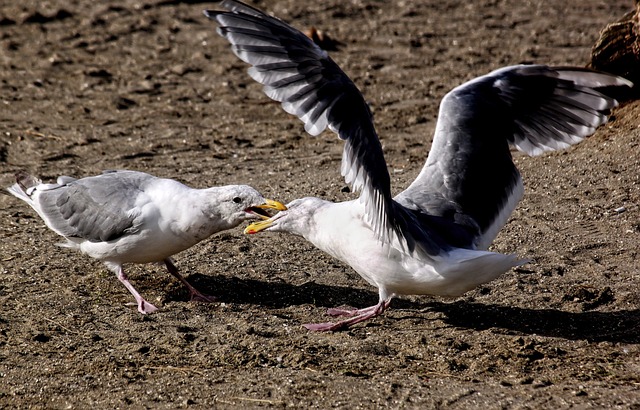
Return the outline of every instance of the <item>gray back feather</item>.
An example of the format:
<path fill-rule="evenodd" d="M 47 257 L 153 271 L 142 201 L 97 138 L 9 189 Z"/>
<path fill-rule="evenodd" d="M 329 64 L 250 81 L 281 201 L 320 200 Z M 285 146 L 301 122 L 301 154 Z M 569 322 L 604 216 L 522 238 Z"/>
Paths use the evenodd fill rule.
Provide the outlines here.
<path fill-rule="evenodd" d="M 144 173 L 129 171 L 112 171 L 97 176 L 74 180 L 55 189 L 39 192 L 39 205 L 41 214 L 49 226 L 58 233 L 66 237 L 75 237 L 85 239 L 93 242 L 114 240 L 128 233 L 136 232 L 135 219 L 137 215 L 134 206 L 138 195 L 142 194 L 145 185 L 156 178 Z"/>

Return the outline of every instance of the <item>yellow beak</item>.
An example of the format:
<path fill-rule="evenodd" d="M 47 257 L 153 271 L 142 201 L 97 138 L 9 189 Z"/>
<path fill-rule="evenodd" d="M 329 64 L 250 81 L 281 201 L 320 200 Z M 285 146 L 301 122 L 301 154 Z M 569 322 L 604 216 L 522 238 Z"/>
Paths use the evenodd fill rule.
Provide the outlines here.
<path fill-rule="evenodd" d="M 269 199 L 265 199 L 263 204 L 250 207 L 245 210 L 245 211 L 250 213 L 255 216 L 257 216 L 264 220 L 270 219 L 270 215 L 264 211 L 261 210 L 266 209 L 274 209 L 278 211 L 282 211 L 287 210 L 286 206 L 280 202 Z"/>
<path fill-rule="evenodd" d="M 255 234 L 263 230 L 268 228 L 273 223 L 270 218 L 261 221 L 255 222 L 247 226 L 244 231 L 245 234 Z"/>
<path fill-rule="evenodd" d="M 277 201 L 276 201 L 269 199 L 265 199 L 265 203 L 261 205 L 256 206 L 256 208 L 267 209 L 274 209 L 280 211 L 287 210 L 287 207 L 283 204 Z"/>

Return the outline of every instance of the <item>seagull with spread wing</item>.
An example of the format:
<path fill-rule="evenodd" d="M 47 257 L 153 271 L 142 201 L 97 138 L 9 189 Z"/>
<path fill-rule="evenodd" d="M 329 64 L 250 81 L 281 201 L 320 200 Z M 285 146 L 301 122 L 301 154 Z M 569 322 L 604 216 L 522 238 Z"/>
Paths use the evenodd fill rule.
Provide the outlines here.
<path fill-rule="evenodd" d="M 605 122 L 616 101 L 597 90 L 601 88 L 631 87 L 631 83 L 623 78 L 575 67 L 551 67 L 540 65 L 517 65 L 499 69 L 454 88 L 442 100 L 432 147 L 422 171 L 410 186 L 395 197 L 391 195 L 390 178 L 369 107 L 357 87 L 327 54 L 302 33 L 281 20 L 237 1 L 225 0 L 220 4 L 228 11 L 205 11 L 205 15 L 219 23 L 218 33 L 231 43 L 233 52 L 242 60 L 250 64 L 249 75 L 263 86 L 267 96 L 282 103 L 283 110 L 302 119 L 309 134 L 317 135 L 328 127 L 345 142 L 341 170 L 345 180 L 361 193 L 357 200 L 335 203 L 316 198 L 297 199 L 287 204 L 288 210 L 247 227 L 246 234 L 262 231 L 286 232 L 302 236 L 317 247 L 349 265 L 379 291 L 379 303 L 363 310 L 329 309 L 329 315 L 350 317 L 340 322 L 305 325 L 308 329 L 322 331 L 343 329 L 383 313 L 395 295 L 420 294 L 458 296 L 524 262 L 515 256 L 486 251 L 524 194 L 522 179 L 512 160 L 510 145 L 530 155 L 561 149 L 580 142 Z"/>
<path fill-rule="evenodd" d="M 16 176 L 16 183 L 7 189 L 9 193 L 24 201 L 36 211 L 50 229 L 68 240 L 62 246 L 76 249 L 105 263 L 135 298 L 139 312 L 145 314 L 157 311 L 156 307 L 144 299 L 130 283 L 123 269 L 123 263 L 164 262 L 169 272 L 186 286 L 193 300 L 211 302 L 214 298 L 200 293 L 179 273 L 172 260 L 171 256 L 188 248 L 218 232 L 236 227 L 245 220 L 268 218 L 267 209 L 285 210 L 284 204 L 264 198 L 254 188 L 244 185 L 232 185 L 202 189 L 194 189 L 174 180 L 156 177 L 142 172 L 122 170 L 118 171 L 108 171 L 100 175 L 78 179 L 66 176 L 58 177 L 56 183 L 46 184 L 25 172 L 19 172 Z"/>

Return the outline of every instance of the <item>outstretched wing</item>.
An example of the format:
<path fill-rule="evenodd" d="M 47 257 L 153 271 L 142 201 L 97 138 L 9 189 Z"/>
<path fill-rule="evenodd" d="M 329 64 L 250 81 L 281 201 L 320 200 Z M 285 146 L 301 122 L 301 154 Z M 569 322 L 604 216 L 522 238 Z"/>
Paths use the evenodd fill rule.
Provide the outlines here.
<path fill-rule="evenodd" d="M 488 247 L 513 210 L 523 193 L 521 178 L 512 160 L 509 144 L 530 155 L 566 148 L 581 141 L 606 121 L 610 110 L 618 104 L 614 99 L 596 90 L 602 87 L 627 88 L 633 84 L 622 78 L 581 68 L 551 67 L 536 65 L 520 65 L 500 69 L 470 81 L 454 89 L 445 96 L 441 103 L 433 144 L 425 165 L 416 180 L 394 199 L 406 207 L 436 216 L 441 216 L 474 230 L 475 246 L 482 249 Z"/>
<path fill-rule="evenodd" d="M 237 1 L 225 0 L 220 4 L 229 12 L 205 11 L 206 16 L 217 21 L 219 25 L 218 33 L 231 43 L 233 52 L 241 59 L 253 66 L 248 71 L 252 78 L 263 85 L 266 95 L 281 103 L 285 111 L 297 116 L 304 122 L 306 131 L 315 136 L 328 127 L 339 135 L 345 142 L 343 153 L 341 171 L 347 183 L 351 184 L 354 190 L 361 192 L 361 199 L 364 203 L 366 215 L 379 238 L 384 241 L 398 242 L 402 246 L 412 249 L 413 243 L 410 232 L 406 229 L 408 214 L 396 211 L 397 206 L 392 200 L 389 175 L 379 140 L 374 127 L 370 110 L 359 90 L 330 57 L 304 34 L 278 19 Z"/>

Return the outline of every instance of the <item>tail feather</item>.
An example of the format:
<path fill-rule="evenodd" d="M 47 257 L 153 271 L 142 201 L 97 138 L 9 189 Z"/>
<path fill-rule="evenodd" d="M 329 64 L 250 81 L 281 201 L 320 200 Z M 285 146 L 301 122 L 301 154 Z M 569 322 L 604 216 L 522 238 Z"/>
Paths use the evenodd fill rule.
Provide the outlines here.
<path fill-rule="evenodd" d="M 25 171 L 20 170 L 15 175 L 16 181 L 21 189 L 25 194 L 29 195 L 28 190 L 42 183 L 41 180 L 29 174 Z"/>
<path fill-rule="evenodd" d="M 503 254 L 491 252 L 465 249 L 455 249 L 448 254 L 447 260 L 437 266 L 436 269 L 442 276 L 449 279 L 449 285 L 446 293 L 450 296 L 458 296 L 476 287 L 481 284 L 486 283 L 496 278 L 513 267 L 519 266 L 530 262 L 525 259 L 519 259 L 515 254 Z"/>
<path fill-rule="evenodd" d="M 16 183 L 6 189 L 9 193 L 33 206 L 33 202 L 31 196 L 35 188 L 41 184 L 41 180 L 31 175 L 24 171 L 18 171 L 15 175 Z"/>

